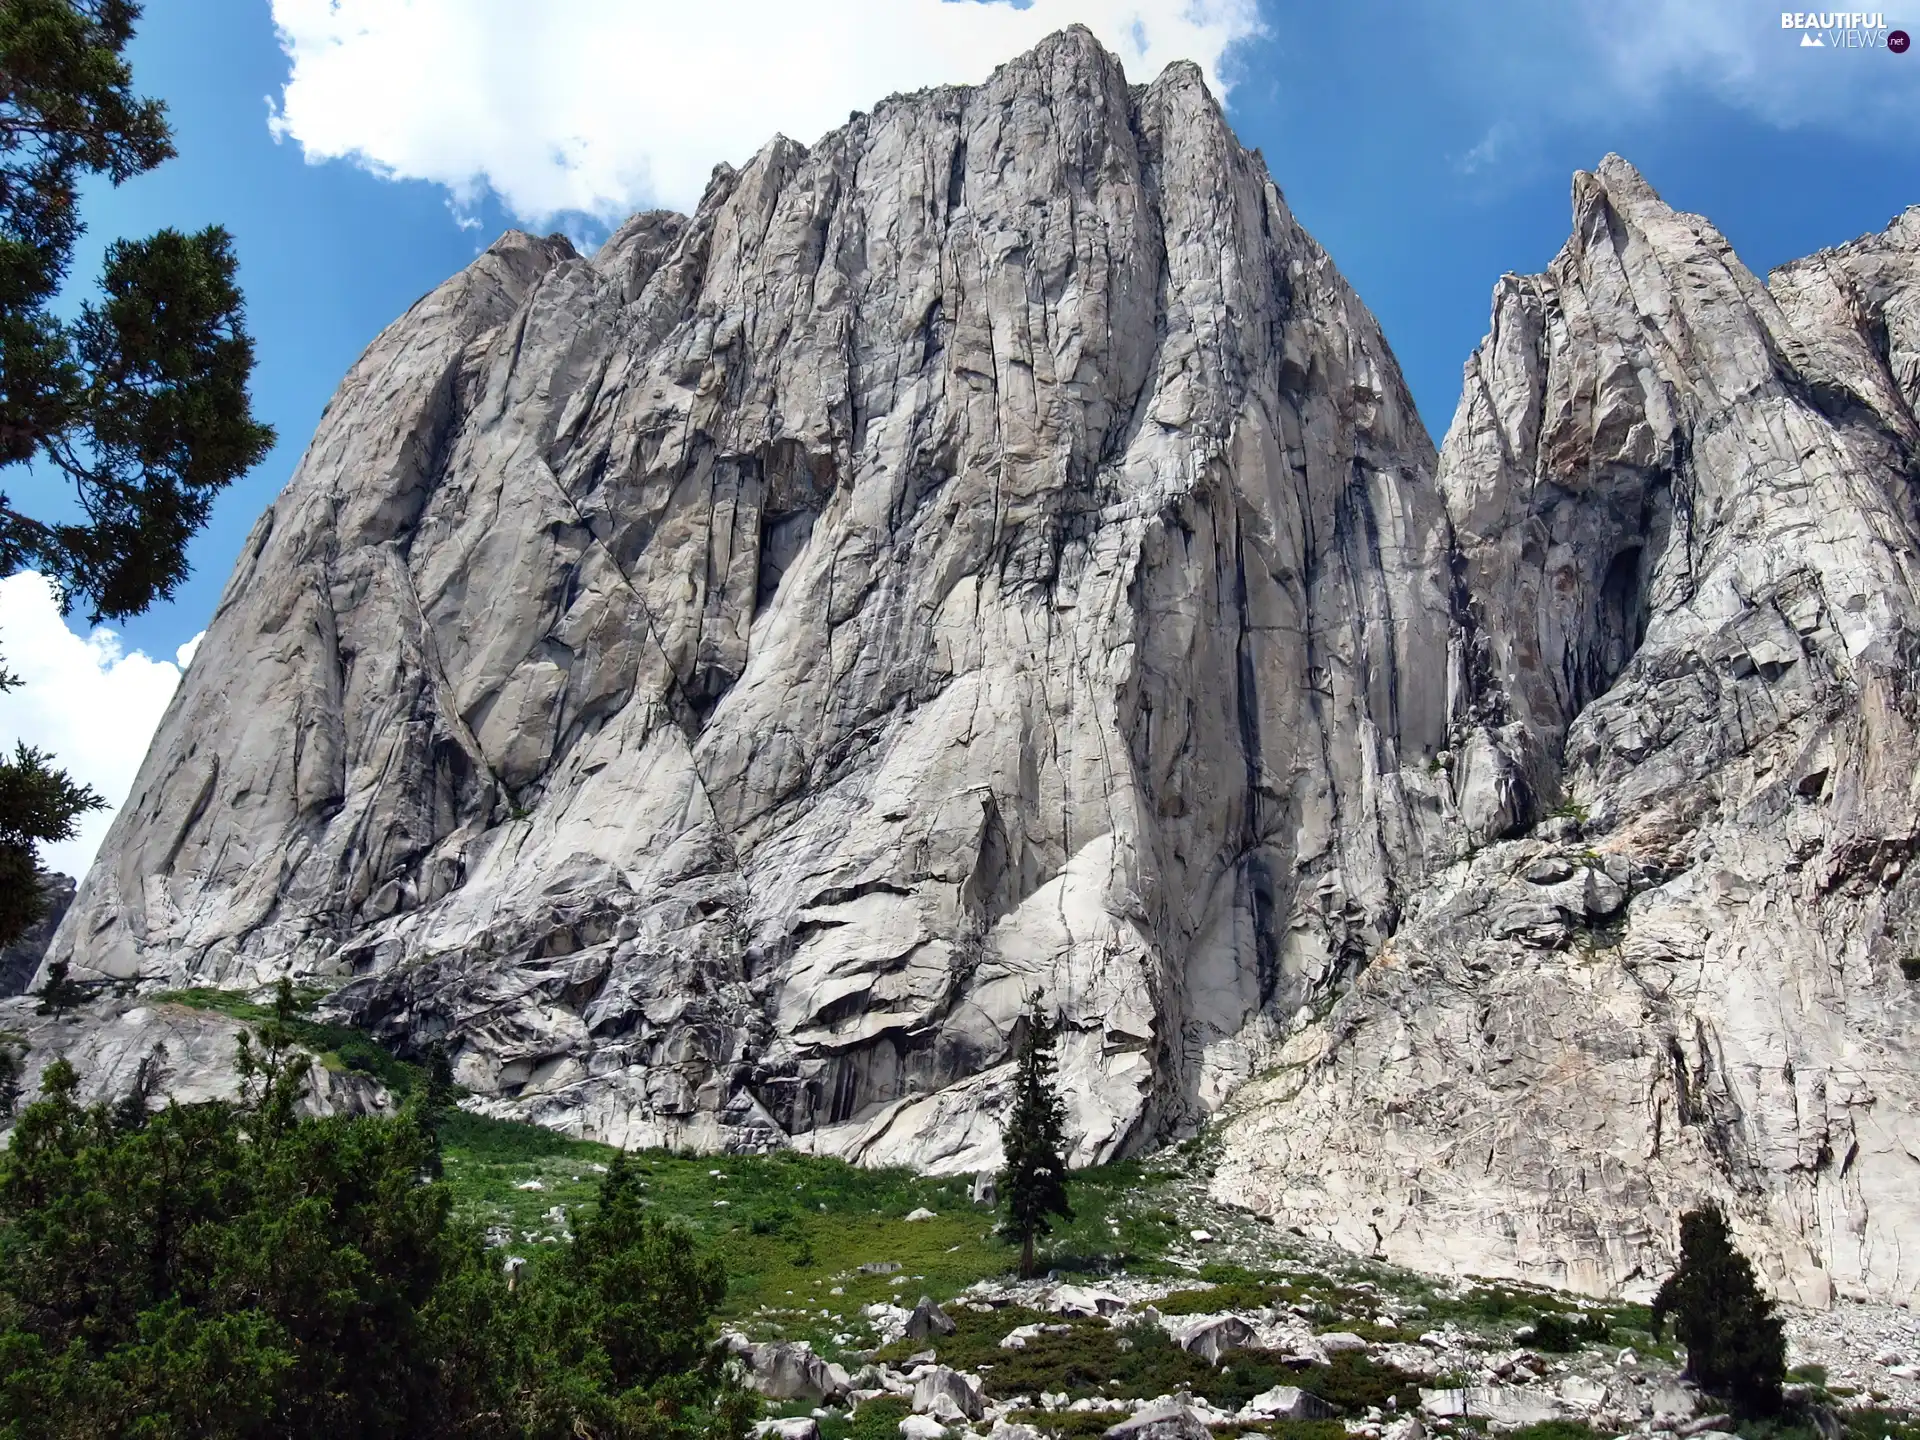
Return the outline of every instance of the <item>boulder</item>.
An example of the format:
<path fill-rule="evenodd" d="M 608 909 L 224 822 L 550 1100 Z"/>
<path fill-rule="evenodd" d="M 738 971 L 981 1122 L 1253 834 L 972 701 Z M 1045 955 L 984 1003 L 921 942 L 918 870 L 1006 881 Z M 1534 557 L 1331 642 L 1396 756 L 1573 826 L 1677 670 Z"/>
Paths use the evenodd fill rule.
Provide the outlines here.
<path fill-rule="evenodd" d="M 1014 1327 L 999 1342 L 999 1348 L 1017 1350 L 1026 1348 L 1028 1342 L 1043 1334 L 1054 1333 L 1068 1333 L 1072 1327 L 1062 1324 L 1030 1323 Z"/>
<path fill-rule="evenodd" d="M 1369 1342 L 1352 1332 L 1334 1331 L 1318 1333 L 1315 1337 L 1316 1342 L 1328 1355 L 1346 1352 L 1363 1352 L 1369 1349 Z"/>
<path fill-rule="evenodd" d="M 1655 1421 L 1683 1422 L 1693 1418 L 1699 1406 L 1700 1392 L 1696 1387 L 1684 1381 L 1672 1380 L 1657 1385 L 1649 1398 Z"/>
<path fill-rule="evenodd" d="M 1060 1285 L 1053 1290 L 1045 1302 L 1047 1309 L 1054 1313 L 1076 1317 L 1097 1317 L 1114 1315 L 1127 1308 L 1127 1302 L 1120 1296 L 1093 1288 L 1070 1285 Z"/>
<path fill-rule="evenodd" d="M 972 1377 L 945 1366 L 929 1365 L 915 1377 L 912 1406 L 916 1413 L 937 1415 L 948 1413 L 969 1421 L 979 1419 L 984 1411 L 984 1401 L 979 1382 Z"/>
<path fill-rule="evenodd" d="M 1184 1325 L 1175 1333 L 1174 1338 L 1181 1348 L 1211 1363 L 1217 1364 L 1222 1356 L 1232 1350 L 1247 1348 L 1255 1343 L 1256 1333 L 1247 1322 L 1234 1315 L 1200 1316 Z"/>
<path fill-rule="evenodd" d="M 1249 1400 L 1239 1411 L 1236 1418 L 1251 1423 L 1275 1420 L 1312 1420 L 1328 1418 L 1336 1413 L 1335 1409 L 1317 1396 L 1297 1387 L 1281 1385 L 1273 1387 Z"/>
<path fill-rule="evenodd" d="M 923 1295 L 906 1321 L 904 1333 L 910 1339 L 923 1340 L 955 1333 L 955 1323 L 930 1297 Z"/>
<path fill-rule="evenodd" d="M 1561 1418 L 1562 1411 L 1551 1395 L 1522 1387 L 1504 1386 L 1474 1386 L 1462 1388 L 1419 1389 L 1421 1411 L 1439 1418 L 1477 1417 L 1509 1426 L 1522 1426 Z"/>
<path fill-rule="evenodd" d="M 1607 1387 L 1598 1380 L 1583 1375 L 1568 1375 L 1561 1380 L 1556 1388 L 1560 1398 L 1576 1410 L 1592 1410 L 1603 1404 L 1607 1396 Z"/>
<path fill-rule="evenodd" d="M 1108 1428 L 1104 1433 L 1108 1440 L 1213 1440 L 1205 1422 L 1192 1406 L 1181 1400 L 1169 1397 L 1152 1402 L 1135 1412 L 1131 1417 Z"/>
<path fill-rule="evenodd" d="M 852 1388 L 849 1377 L 842 1368 L 817 1356 L 806 1342 L 773 1341 L 754 1344 L 743 1356 L 747 1364 L 749 1385 L 767 1398 L 777 1400 L 801 1399 L 822 1402 L 842 1397 Z"/>

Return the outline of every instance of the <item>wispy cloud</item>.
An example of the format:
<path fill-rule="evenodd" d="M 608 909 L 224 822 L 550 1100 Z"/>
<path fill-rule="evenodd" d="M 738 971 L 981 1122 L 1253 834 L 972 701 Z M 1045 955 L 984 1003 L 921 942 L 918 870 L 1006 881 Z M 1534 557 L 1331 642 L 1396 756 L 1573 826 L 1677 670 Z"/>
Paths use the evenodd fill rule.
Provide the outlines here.
<path fill-rule="evenodd" d="M 1771 0 L 1574 0 L 1544 7 L 1529 0 L 1488 0 L 1475 7 L 1426 7 L 1438 44 L 1456 52 L 1441 56 L 1505 110 L 1511 122 L 1558 117 L 1582 119 L 1617 112 L 1621 106 L 1656 107 L 1677 96 L 1705 94 L 1779 127 L 1826 126 L 1860 131 L 1900 120 L 1909 135 L 1920 94 L 1920 65 L 1877 46 L 1802 48 L 1798 31 L 1782 28 L 1780 7 Z"/>
<path fill-rule="evenodd" d="M 1260 30 L 1256 0 L 1033 0 L 1026 5 L 918 0 L 732 0 L 726 4 L 674 4 L 605 0 L 529 5 L 519 0 L 273 0 L 273 15 L 292 70 L 268 120 L 276 136 L 296 143 L 313 160 L 348 159 L 382 176 L 438 182 L 464 215 L 490 192 L 520 219 L 543 225 L 571 215 L 611 222 L 644 205 L 693 206 L 717 161 L 743 162 L 778 131 L 807 143 L 889 93 L 943 83 L 974 82 L 1046 34 L 1076 22 L 1088 25 L 1143 80 L 1178 58 L 1200 63 L 1218 90 L 1231 47 Z"/>
<path fill-rule="evenodd" d="M 1456 168 L 1463 174 L 1471 176 L 1478 174 L 1501 162 L 1511 150 L 1514 136 L 1514 127 L 1510 122 L 1502 120 L 1494 123 L 1488 127 L 1481 139 L 1455 161 Z"/>

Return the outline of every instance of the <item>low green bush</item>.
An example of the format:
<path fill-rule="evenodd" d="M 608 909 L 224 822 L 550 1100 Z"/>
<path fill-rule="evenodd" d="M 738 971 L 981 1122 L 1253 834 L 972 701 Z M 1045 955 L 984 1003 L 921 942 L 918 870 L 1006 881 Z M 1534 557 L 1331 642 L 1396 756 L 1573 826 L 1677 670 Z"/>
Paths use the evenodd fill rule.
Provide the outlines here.
<path fill-rule="evenodd" d="M 1602 1313 L 1575 1315 L 1564 1312 L 1550 1311 L 1542 1315 L 1516 1337 L 1533 1349 L 1555 1353 L 1569 1353 L 1586 1344 L 1605 1344 L 1611 1339 L 1612 1329 L 1609 1317 Z"/>
<path fill-rule="evenodd" d="M 1597 1432 L 1584 1423 L 1558 1419 L 1526 1425 L 1509 1433 L 1509 1440 L 1592 1440 Z"/>

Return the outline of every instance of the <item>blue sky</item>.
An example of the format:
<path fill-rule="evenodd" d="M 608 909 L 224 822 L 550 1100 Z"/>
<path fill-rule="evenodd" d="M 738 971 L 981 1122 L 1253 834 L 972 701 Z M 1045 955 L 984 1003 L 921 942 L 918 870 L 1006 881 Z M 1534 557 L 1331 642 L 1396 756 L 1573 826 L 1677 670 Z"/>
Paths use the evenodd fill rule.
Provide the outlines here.
<path fill-rule="evenodd" d="M 977 80 L 1020 24 L 1084 19 L 1109 35 L 1137 8 L 1154 43 L 1127 61 L 1137 82 L 1183 45 L 1229 82 L 1229 118 L 1383 324 L 1437 443 L 1452 413 L 1462 363 L 1485 329 L 1490 289 L 1501 272 L 1539 270 L 1567 236 L 1569 176 L 1614 149 L 1634 161 L 1671 204 L 1709 216 L 1756 271 L 1879 227 L 1920 196 L 1920 54 L 1801 46 L 1776 9 L 1742 0 L 1594 0 L 1284 4 L 1269 0 L 1033 0 L 1018 17 L 1004 4 L 960 4 L 908 23 L 927 0 L 816 1 L 766 13 L 814 29 L 765 38 L 727 6 L 420 0 L 402 26 L 400 0 L 378 0 L 385 32 L 344 43 L 332 32 L 375 0 L 279 0 L 287 40 L 311 65 L 311 83 L 287 92 L 291 63 L 267 0 L 153 0 L 131 52 L 137 88 L 167 101 L 181 157 L 121 188 L 91 192 L 83 212 L 92 229 L 74 274 L 89 278 L 108 239 L 218 221 L 234 232 L 256 348 L 255 405 L 281 436 L 270 458 L 223 497 L 192 551 L 194 573 L 173 602 L 123 626 L 122 648 L 166 658 L 204 627 L 244 535 L 289 476 L 335 384 L 376 332 L 513 222 L 590 238 L 647 199 L 682 200 L 692 177 L 781 128 L 808 142 L 817 117 L 934 80 Z M 131 721 L 114 736 L 129 780 L 146 732 Z M 7 476 L 17 503 L 34 504 L 33 483 Z M 1885 20 L 1920 31 L 1920 3 Z M 578 98 L 598 86 L 618 96 L 598 110 Z M 2 708 L 0 731 L 39 732 Z M 361 148 L 376 159 L 313 158 Z M 375 74 L 357 93 L 338 76 Z"/>

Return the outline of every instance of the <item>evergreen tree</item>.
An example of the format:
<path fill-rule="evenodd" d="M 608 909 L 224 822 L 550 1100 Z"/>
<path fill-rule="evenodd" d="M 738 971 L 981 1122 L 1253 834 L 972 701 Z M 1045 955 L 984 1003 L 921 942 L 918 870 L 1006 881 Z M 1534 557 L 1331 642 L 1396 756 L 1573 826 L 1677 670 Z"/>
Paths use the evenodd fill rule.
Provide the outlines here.
<path fill-rule="evenodd" d="M 172 594 L 187 572 L 186 544 L 204 523 L 217 493 L 266 455 L 274 434 L 251 415 L 247 386 L 253 362 L 230 236 L 217 225 L 190 235 L 171 230 L 108 246 L 99 294 L 66 319 L 58 304 L 82 225 L 77 209 L 82 181 L 100 175 L 117 185 L 175 154 L 161 103 L 134 95 L 124 52 L 142 10 L 133 0 L 5 0 L 0 5 L 0 470 L 31 465 L 72 485 L 82 519 L 36 520 L 0 493 L 0 575 L 36 568 L 58 583 L 66 602 L 85 597 L 94 620 L 133 616 Z M 34 843 L 70 838 L 73 819 L 100 800 L 25 749 L 0 764 L 0 945 L 16 939 L 43 911 L 33 865 Z"/>
<path fill-rule="evenodd" d="M 41 1098 L 25 1108 L 0 1159 L 0 1440 L 63 1440 L 75 1436 L 224 1437 L 450 1435 L 493 1440 L 740 1440 L 756 1407 L 728 1374 L 716 1343 L 714 1315 L 726 1278 L 686 1233 L 647 1211 L 639 1182 L 624 1158 L 610 1168 L 595 1206 L 575 1218 L 576 1241 L 538 1259 L 515 1294 L 475 1228 L 452 1218 L 450 1191 L 433 1180 L 438 1112 L 418 1094 L 395 1117 L 301 1115 L 309 1059 L 293 1045 L 294 993 L 283 983 L 271 1019 L 245 1040 L 241 1101 L 146 1108 L 162 1077 L 157 1061 L 135 1086 L 140 1103 L 81 1105 L 76 1072 L 64 1059 L 46 1068 Z"/>
<path fill-rule="evenodd" d="M 1658 1337 L 1670 1317 L 1687 1354 L 1686 1375 L 1703 1390 L 1729 1400 L 1745 1415 L 1766 1415 L 1779 1409 L 1786 1366 L 1784 1331 L 1771 1301 L 1760 1292 L 1749 1261 L 1732 1245 L 1726 1218 L 1712 1205 L 1684 1214 L 1680 1221 L 1681 1255 L 1679 1265 L 1661 1286 L 1653 1305 L 1653 1330 Z"/>
<path fill-rule="evenodd" d="M 523 1293 L 526 1314 L 516 1366 L 521 1382 L 519 1403 L 524 1432 L 532 1440 L 562 1440 L 585 1435 L 617 1440 L 690 1440 L 700 1435 L 739 1437 L 758 1408 L 728 1376 L 713 1315 L 727 1288 L 719 1261 L 699 1256 L 687 1231 L 649 1212 L 635 1172 L 624 1152 L 616 1156 L 599 1186 L 597 1204 L 589 1214 L 575 1217 L 574 1242 L 534 1267 Z"/>
<path fill-rule="evenodd" d="M 74 783 L 68 775 L 52 767 L 49 754 L 19 742 L 11 760 L 0 758 L 0 948 L 24 936 L 46 910 L 36 845 L 72 839 L 80 816 L 105 805 L 104 799 L 88 787 Z M 0 668 L 0 694 L 14 687 L 18 680 Z"/>
<path fill-rule="evenodd" d="M 48 964 L 47 977 L 37 995 L 39 1002 L 36 1008 L 37 1014 L 61 1016 L 85 1002 L 88 996 L 88 987 L 70 977 L 68 961 L 56 960 Z"/>
<path fill-rule="evenodd" d="M 1051 1217 L 1073 1218 L 1067 1196 L 1064 1128 L 1065 1108 L 1056 1090 L 1054 1045 L 1059 1025 L 1043 1011 L 1043 995 L 1029 996 L 1023 1018 L 1013 1105 L 1002 1131 L 1005 1166 L 998 1179 L 1004 1212 L 1000 1233 L 1021 1245 L 1020 1274 L 1029 1278 L 1034 1272 L 1035 1239 L 1051 1232 Z"/>
<path fill-rule="evenodd" d="M 11 1118 L 15 1113 L 23 1086 L 24 1059 L 20 1052 L 7 1045 L 0 1045 L 0 1117 Z"/>

